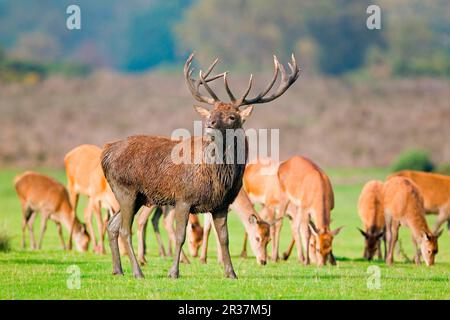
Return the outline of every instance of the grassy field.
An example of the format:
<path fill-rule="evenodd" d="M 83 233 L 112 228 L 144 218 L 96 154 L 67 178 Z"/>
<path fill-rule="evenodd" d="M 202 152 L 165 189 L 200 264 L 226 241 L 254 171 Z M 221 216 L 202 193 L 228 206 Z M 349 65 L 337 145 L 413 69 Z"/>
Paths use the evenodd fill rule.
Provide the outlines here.
<path fill-rule="evenodd" d="M 203 265 L 193 258 L 190 265 L 181 264 L 181 279 L 170 280 L 166 277 L 172 259 L 158 257 L 154 234 L 150 231 L 147 241 L 149 245 L 148 265 L 143 268 L 146 279 L 134 280 L 128 259 L 123 260 L 125 277 L 112 277 L 111 255 L 99 256 L 92 253 L 61 252 L 54 223 L 49 222 L 43 250 L 34 252 L 20 249 L 21 232 L 20 228 L 21 214 L 18 200 L 12 186 L 12 180 L 18 170 L 0 170 L 0 227 L 13 236 L 12 251 L 0 254 L 0 299 L 450 299 L 450 238 L 446 233 L 441 237 L 437 263 L 434 267 L 419 266 L 399 260 L 393 267 L 387 268 L 383 262 L 367 262 L 362 260 L 363 240 L 356 228 L 360 223 L 356 210 L 357 198 L 364 182 L 373 178 L 384 179 L 388 172 L 380 169 L 346 170 L 328 170 L 335 188 L 336 206 L 332 214 L 333 227 L 345 225 L 344 229 L 334 242 L 334 250 L 339 266 L 318 268 L 314 266 L 304 267 L 298 263 L 295 256 L 288 261 L 259 266 L 252 257 L 245 259 L 239 258 L 244 228 L 235 214 L 231 213 L 229 221 L 232 258 L 239 280 L 222 279 L 222 268 L 215 260 L 215 243 L 211 240 L 209 264 Z M 372 283 L 371 273 L 367 271 L 370 266 L 379 266 L 381 276 L 379 289 L 368 289 L 368 284 Z M 67 283 L 72 280 L 70 272 L 74 265 L 80 269 L 80 289 L 69 289 Z M 402 228 L 400 235 L 405 251 L 412 257 L 413 251 L 409 230 Z M 290 239 L 288 221 L 284 220 L 281 249 L 285 249 Z M 38 170 L 65 182 L 63 171 Z M 82 216 L 83 200 L 78 215 Z M 434 222 L 434 217 L 429 217 L 429 223 Z M 38 219 L 34 229 L 38 231 Z"/>

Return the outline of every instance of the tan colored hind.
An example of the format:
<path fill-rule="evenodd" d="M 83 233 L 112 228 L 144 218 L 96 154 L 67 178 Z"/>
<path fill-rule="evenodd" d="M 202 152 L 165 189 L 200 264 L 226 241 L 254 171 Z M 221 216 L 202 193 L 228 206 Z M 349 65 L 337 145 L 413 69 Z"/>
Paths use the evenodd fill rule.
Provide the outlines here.
<path fill-rule="evenodd" d="M 263 209 L 259 213 L 262 219 L 270 223 L 270 232 L 272 241 L 272 246 L 271 261 L 278 261 L 279 257 L 279 245 L 280 233 L 282 225 L 282 219 L 288 204 L 288 200 L 281 188 L 278 179 L 278 171 L 279 163 L 270 159 L 258 159 L 257 163 L 251 163 L 246 166 L 243 178 L 243 188 L 247 194 L 252 203 L 258 203 L 263 205 Z"/>
<path fill-rule="evenodd" d="M 84 211 L 84 220 L 87 226 L 87 230 L 92 240 L 94 252 L 103 254 L 105 253 L 104 238 L 106 231 L 106 224 L 112 214 L 119 211 L 119 205 L 111 189 L 106 180 L 101 166 L 100 159 L 102 149 L 94 145 L 84 144 L 73 149 L 67 153 L 64 159 L 68 183 L 68 190 L 71 203 L 76 213 L 80 193 L 88 197 L 88 202 Z M 96 218 L 99 238 L 98 243 L 97 241 L 92 222 L 92 215 L 94 213 Z M 106 217 L 102 219 L 101 209 L 102 207 L 108 210 Z M 126 250 L 121 250 L 121 252 L 126 252 Z"/>
<path fill-rule="evenodd" d="M 425 210 L 427 214 L 438 214 L 433 230 L 435 233 L 439 230 L 442 224 L 447 223 L 448 234 L 450 235 L 450 177 L 444 175 L 432 173 L 408 170 L 404 170 L 393 174 L 389 177 L 400 176 L 408 178 L 416 184 L 420 191 L 423 197 Z"/>
<path fill-rule="evenodd" d="M 373 256 L 378 252 L 378 258 L 382 260 L 383 256 L 381 250 L 381 240 L 383 239 L 385 232 L 385 220 L 382 200 L 383 192 L 383 182 L 376 180 L 371 180 L 365 184 L 361 192 L 358 202 L 358 213 L 363 224 L 363 230 L 359 229 L 365 240 L 365 246 L 363 256 L 365 259 L 372 260 Z M 385 241 L 384 249 L 386 257 L 386 243 Z"/>
<path fill-rule="evenodd" d="M 328 258 L 333 266 L 336 262 L 332 250 L 332 242 L 334 238 L 340 231 L 342 227 L 332 230 L 330 229 L 331 219 L 331 211 L 334 207 L 334 193 L 329 178 L 317 165 L 307 158 L 299 156 L 295 156 L 281 163 L 278 170 L 278 176 L 282 190 L 287 196 L 289 200 L 298 209 L 292 215 L 293 232 L 295 237 L 295 241 L 300 259 L 306 264 L 310 263 L 310 237 L 311 233 L 316 239 L 315 256 L 316 263 L 320 266 L 325 264 Z M 312 216 L 315 222 L 315 226 L 309 223 Z M 303 257 L 302 243 L 306 254 Z"/>
<path fill-rule="evenodd" d="M 62 231 L 62 225 L 70 232 L 73 225 L 73 237 L 78 251 L 87 251 L 90 240 L 84 226 L 78 219 L 70 203 L 68 194 L 66 189 L 62 184 L 51 178 L 35 172 L 28 171 L 15 178 L 14 183 L 16 191 L 21 203 L 23 217 L 22 224 L 22 247 L 25 248 L 25 237 L 26 227 L 28 226 L 31 245 L 32 249 L 42 248 L 43 237 L 46 230 L 47 222 L 50 219 L 56 223 L 59 237 L 61 242 L 62 248 L 66 249 L 65 243 Z M 39 242 L 37 246 L 34 236 L 33 225 L 37 213 L 41 213 L 41 226 Z"/>
<path fill-rule="evenodd" d="M 263 220 L 255 210 L 252 203 L 244 189 L 241 188 L 240 192 L 230 207 L 239 217 L 244 227 L 245 231 L 244 248 L 241 254 L 242 257 L 247 257 L 246 244 L 248 238 L 250 246 L 258 264 L 265 265 L 267 261 L 267 246 L 270 239 L 270 227 L 268 223 Z M 203 240 L 200 259 L 201 263 L 206 263 L 207 257 L 208 240 L 213 220 L 211 215 L 205 213 Z M 217 256 L 219 263 L 223 263 L 223 255 L 219 245 L 217 247 Z M 215 229 L 216 242 L 220 243 Z"/>
<path fill-rule="evenodd" d="M 395 245 L 398 239 L 398 232 L 400 225 L 405 225 L 410 229 L 413 237 L 413 242 L 417 249 L 415 259 L 416 263 L 420 264 L 420 256 L 421 254 L 428 266 L 433 265 L 438 251 L 438 238 L 443 232 L 434 233 L 430 231 L 425 216 L 424 201 L 418 187 L 412 180 L 402 177 L 390 177 L 384 185 L 383 196 L 383 200 L 386 225 L 386 240 L 388 244 L 388 252 L 386 261 L 388 265 L 392 265 Z"/>

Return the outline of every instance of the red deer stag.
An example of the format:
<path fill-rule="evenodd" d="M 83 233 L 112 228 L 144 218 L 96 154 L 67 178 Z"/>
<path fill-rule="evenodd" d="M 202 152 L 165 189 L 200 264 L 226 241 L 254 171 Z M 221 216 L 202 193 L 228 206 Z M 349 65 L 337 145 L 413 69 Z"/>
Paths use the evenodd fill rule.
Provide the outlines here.
<path fill-rule="evenodd" d="M 189 213 L 211 212 L 216 227 L 224 260 L 225 277 L 237 278 L 231 262 L 228 245 L 227 217 L 229 205 L 233 202 L 240 190 L 247 157 L 246 138 L 239 139 L 236 133 L 243 132 L 242 125 L 251 113 L 254 104 L 270 102 L 283 94 L 297 79 L 300 71 L 293 56 L 290 68 L 292 72 L 289 76 L 274 56 L 275 71 L 273 79 L 265 89 L 253 99 L 247 98 L 252 85 L 252 75 L 242 97 L 236 99 L 227 82 L 227 73 L 208 78 L 218 60 L 214 61 L 204 74 L 200 69 L 198 81 L 191 78 L 193 54 L 185 62 L 184 74 L 187 85 L 195 100 L 214 106 L 211 110 L 195 105 L 195 110 L 205 118 L 205 136 L 182 139 L 174 139 L 158 136 L 134 136 L 105 146 L 102 155 L 102 166 L 106 177 L 120 205 L 120 213 L 113 216 L 108 224 L 108 232 L 113 262 L 113 274 L 123 274 L 117 243 L 119 233 L 127 241 L 126 246 L 135 277 L 142 278 L 143 274 L 134 253 L 131 238 L 131 228 L 134 216 L 142 205 L 171 205 L 175 207 L 176 232 L 176 244 L 174 261 L 168 275 L 173 278 L 178 278 L 181 249 L 185 239 Z M 222 103 L 207 82 L 223 77 L 226 91 L 232 103 Z M 179 150 L 184 158 L 189 157 L 188 163 L 181 163 L 173 157 L 174 150 Z M 273 93 L 267 96 L 281 71 L 281 82 L 279 88 Z M 199 92 L 201 85 L 207 90 L 209 97 Z M 192 159 L 207 159 L 199 164 Z"/>
<path fill-rule="evenodd" d="M 31 245 L 31 249 L 36 249 L 36 244 L 33 231 L 33 224 L 37 213 L 41 212 L 41 226 L 39 243 L 37 248 L 41 249 L 44 235 L 46 229 L 48 218 L 56 223 L 59 236 L 63 249 L 66 249 L 61 224 L 69 231 L 73 228 L 72 236 L 74 237 L 77 250 L 83 252 L 87 251 L 90 239 L 83 224 L 78 220 L 70 203 L 68 194 L 66 188 L 61 184 L 53 179 L 38 173 L 28 171 L 16 177 L 14 181 L 16 191 L 21 203 L 23 217 L 22 226 L 22 247 L 25 247 L 25 230 L 28 225 Z"/>

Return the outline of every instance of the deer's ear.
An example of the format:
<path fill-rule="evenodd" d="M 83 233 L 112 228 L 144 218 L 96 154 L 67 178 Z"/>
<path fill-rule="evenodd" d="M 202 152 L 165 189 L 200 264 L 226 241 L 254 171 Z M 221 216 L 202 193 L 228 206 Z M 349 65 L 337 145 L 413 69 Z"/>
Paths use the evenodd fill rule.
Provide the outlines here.
<path fill-rule="evenodd" d="M 333 235 L 333 237 L 339 234 L 342 229 L 344 226 L 342 226 L 332 231 L 331 230 L 331 234 Z"/>
<path fill-rule="evenodd" d="M 205 117 L 209 117 L 210 113 L 210 111 L 209 110 L 205 108 L 200 106 L 195 105 L 193 106 L 196 111 L 202 116 Z"/>
<path fill-rule="evenodd" d="M 258 221 L 257 217 L 253 214 L 249 216 L 249 223 L 252 224 L 256 224 Z"/>
<path fill-rule="evenodd" d="M 244 109 L 239 111 L 240 117 L 241 115 L 242 123 L 244 123 L 245 122 L 247 118 L 251 115 L 252 112 L 254 107 L 253 105 L 250 105 L 244 108 Z"/>
<path fill-rule="evenodd" d="M 363 229 L 357 228 L 362 235 L 366 238 L 368 238 L 368 237 L 367 233 L 362 230 Z"/>
<path fill-rule="evenodd" d="M 443 231 L 443 229 L 441 229 L 441 230 L 435 233 L 435 237 L 438 238 L 442 235 Z"/>

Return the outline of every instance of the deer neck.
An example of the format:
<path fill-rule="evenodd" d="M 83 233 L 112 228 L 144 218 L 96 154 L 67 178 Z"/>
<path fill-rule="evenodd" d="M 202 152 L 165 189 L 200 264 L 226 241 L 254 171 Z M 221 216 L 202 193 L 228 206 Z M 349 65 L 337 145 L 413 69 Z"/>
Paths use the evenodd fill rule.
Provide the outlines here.
<path fill-rule="evenodd" d="M 61 217 L 60 221 L 69 232 L 72 228 L 73 226 L 73 233 L 76 234 L 80 230 L 81 224 L 77 217 L 76 217 L 75 213 L 71 208 L 67 208 L 67 209 L 62 211 L 60 217 Z"/>
<path fill-rule="evenodd" d="M 431 234 L 431 232 L 426 221 L 424 214 L 416 214 L 408 219 L 407 224 L 413 234 L 414 239 L 418 242 L 416 243 L 421 243 L 423 236 L 424 233 L 429 234 Z"/>
<path fill-rule="evenodd" d="M 231 207 L 238 215 L 244 226 L 245 230 L 249 233 L 251 232 L 251 224 L 249 219 L 251 215 L 255 215 L 258 219 L 260 218 L 258 214 L 255 210 L 252 203 L 251 202 L 243 189 L 242 188 L 235 200 L 231 205 Z"/>

